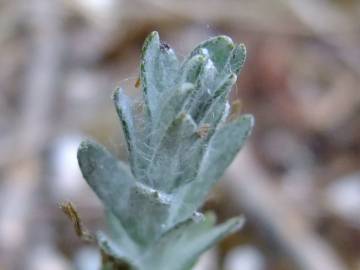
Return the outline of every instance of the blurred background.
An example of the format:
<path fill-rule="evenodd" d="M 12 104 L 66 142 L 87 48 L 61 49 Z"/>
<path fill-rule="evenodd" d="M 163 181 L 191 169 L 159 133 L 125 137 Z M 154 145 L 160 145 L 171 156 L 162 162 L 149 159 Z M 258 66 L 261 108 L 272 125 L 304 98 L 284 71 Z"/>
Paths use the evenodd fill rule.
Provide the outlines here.
<path fill-rule="evenodd" d="M 76 149 L 83 138 L 90 137 L 104 144 L 121 158 L 126 159 L 126 150 L 121 131 L 110 96 L 118 85 L 137 95 L 134 85 L 138 76 L 140 50 L 144 39 L 152 30 L 157 30 L 164 41 L 172 46 L 182 59 L 200 41 L 219 34 L 229 35 L 234 41 L 246 43 L 248 51 L 247 62 L 232 93 L 232 100 L 241 100 L 242 111 L 256 115 L 256 127 L 249 141 L 213 192 L 204 208 L 215 210 L 220 221 L 244 213 L 248 221 L 243 230 L 224 240 L 220 245 L 203 255 L 195 270 L 325 270 L 360 269 L 360 7 L 358 0 L 184 0 L 180 1 L 160 0 L 0 0 L 0 270 L 59 270 L 97 270 L 100 258 L 95 247 L 82 243 L 76 236 L 70 223 L 58 207 L 59 202 L 70 200 L 76 205 L 85 225 L 93 231 L 104 227 L 101 205 L 80 175 L 76 159 Z"/>

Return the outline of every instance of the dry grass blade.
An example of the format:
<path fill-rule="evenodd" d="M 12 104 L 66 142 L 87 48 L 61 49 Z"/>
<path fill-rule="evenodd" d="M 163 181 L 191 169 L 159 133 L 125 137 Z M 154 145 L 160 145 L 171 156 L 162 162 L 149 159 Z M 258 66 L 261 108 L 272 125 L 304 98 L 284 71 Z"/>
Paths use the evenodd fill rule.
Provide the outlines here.
<path fill-rule="evenodd" d="M 73 203 L 71 202 L 65 202 L 67 203 L 63 203 L 59 204 L 60 209 L 63 211 L 73 224 L 74 228 L 75 231 L 78 237 L 84 241 L 89 242 L 94 242 L 94 237 L 83 225 L 80 217 Z"/>

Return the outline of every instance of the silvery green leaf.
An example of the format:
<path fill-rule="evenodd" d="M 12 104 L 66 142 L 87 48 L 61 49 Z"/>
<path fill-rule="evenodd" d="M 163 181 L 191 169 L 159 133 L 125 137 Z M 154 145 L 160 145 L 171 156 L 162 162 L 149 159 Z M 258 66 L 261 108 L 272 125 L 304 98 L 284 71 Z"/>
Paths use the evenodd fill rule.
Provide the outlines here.
<path fill-rule="evenodd" d="M 213 94 L 203 98 L 202 102 L 197 106 L 196 115 L 195 119 L 202 124 L 209 124 L 212 128 L 216 128 L 216 127 L 223 115 L 225 111 L 229 93 L 230 93 L 232 87 L 236 81 L 236 75 L 232 73 L 225 77 L 225 78 L 214 90 Z"/>
<path fill-rule="evenodd" d="M 194 85 L 190 83 L 184 83 L 174 90 L 172 94 L 168 96 L 167 102 L 161 105 L 159 109 L 159 119 L 153 125 L 153 129 L 151 138 L 150 142 L 152 146 L 154 151 L 152 152 L 153 156 L 157 151 L 160 143 L 164 136 L 166 136 L 166 132 L 170 127 L 175 118 L 177 118 L 184 106 L 185 101 L 194 90 Z"/>
<path fill-rule="evenodd" d="M 166 192 L 170 192 L 178 184 L 184 181 L 184 170 L 181 168 L 184 162 L 189 162 L 189 166 L 193 160 L 184 160 L 181 156 L 181 152 L 187 152 L 192 145 L 198 138 L 195 133 L 197 129 L 197 126 L 189 114 L 182 113 L 173 122 L 162 139 L 152 160 L 153 162 L 149 164 L 149 169 L 147 174 L 153 183 L 150 183 L 157 189 Z M 188 159 L 191 155 L 184 156 Z"/>
<path fill-rule="evenodd" d="M 184 62 L 181 67 L 179 77 L 179 83 L 189 83 L 196 84 L 202 71 L 203 67 L 206 63 L 208 59 L 208 56 L 203 54 L 196 54 Z"/>
<path fill-rule="evenodd" d="M 208 106 L 214 91 L 217 86 L 217 84 L 214 78 L 216 73 L 216 70 L 211 60 L 207 59 L 206 63 L 203 66 L 198 79 L 196 83 L 196 89 L 193 93 L 191 97 L 189 98 L 189 102 L 186 104 L 185 111 L 189 112 L 195 121 L 198 122 L 199 114 L 203 109 L 204 106 Z"/>
<path fill-rule="evenodd" d="M 146 270 L 188 270 L 202 253 L 208 249 L 215 243 L 237 230 L 242 226 L 244 222 L 243 218 L 233 218 L 222 224 L 214 227 L 215 219 L 213 215 L 207 215 L 202 220 L 198 221 L 191 219 L 179 224 L 165 234 L 163 236 L 145 255 L 141 263 L 141 269 Z"/>
<path fill-rule="evenodd" d="M 171 200 L 169 196 L 151 188 L 135 182 L 129 170 L 123 163 L 119 161 L 103 147 L 91 141 L 84 141 L 79 148 L 78 155 L 79 164 L 85 179 L 105 205 L 120 221 L 131 238 L 141 245 L 146 245 L 158 237 L 163 229 L 158 223 L 165 223 L 167 219 Z"/>
<path fill-rule="evenodd" d="M 166 228 L 165 225 L 169 215 L 170 208 L 172 201 L 172 195 L 167 194 L 142 184 L 138 183 L 131 188 L 129 197 L 126 205 L 127 209 L 124 220 L 120 219 L 125 228 L 136 242 L 141 246 L 145 247 L 152 243 L 155 240 L 159 238 Z"/>
<path fill-rule="evenodd" d="M 137 123 L 136 118 L 136 113 L 134 106 L 129 97 L 125 95 L 123 90 L 119 88 L 113 93 L 113 98 L 116 109 L 117 112 L 122 124 L 123 130 L 127 144 L 129 155 L 129 159 L 130 165 L 132 172 L 135 177 L 139 177 L 141 175 L 141 171 L 145 168 L 147 163 L 146 158 L 147 150 L 144 145 L 146 139 L 144 135 L 145 131 L 144 128 L 139 127 L 139 123 Z"/>
<path fill-rule="evenodd" d="M 98 245 L 102 251 L 103 252 L 109 256 L 116 259 L 118 264 L 127 265 L 125 266 L 131 267 L 136 270 L 136 261 L 137 257 L 135 257 L 128 253 L 127 247 L 120 246 L 120 245 L 111 239 L 105 234 L 103 232 L 99 231 L 96 235 L 96 240 Z M 111 269 L 113 268 L 108 268 Z"/>
<path fill-rule="evenodd" d="M 213 136 L 209 144 L 207 151 L 204 156 L 199 172 L 198 176 L 200 180 L 199 183 L 201 186 L 201 182 L 206 182 L 210 186 L 222 176 L 226 168 L 228 167 L 240 150 L 249 136 L 254 125 L 254 118 L 250 115 L 244 115 L 239 117 L 235 120 L 226 124 L 218 129 Z"/>
<path fill-rule="evenodd" d="M 130 237 L 118 218 L 109 211 L 107 211 L 106 214 L 107 226 L 109 230 L 109 235 L 114 243 L 114 245 L 118 246 L 117 249 L 121 249 L 124 250 L 120 253 L 124 254 L 127 259 L 134 262 L 141 252 L 141 247 Z M 103 235 L 105 234 L 101 234 L 101 236 Z"/>
<path fill-rule="evenodd" d="M 127 203 L 129 199 L 131 190 L 135 184 L 135 180 L 132 175 L 129 168 L 124 164 L 118 160 L 102 146 L 92 141 L 83 141 L 78 150 L 78 162 L 84 178 L 97 195 L 111 212 L 121 220 L 123 215 L 127 213 Z"/>
<path fill-rule="evenodd" d="M 146 39 L 142 50 L 141 67 L 140 78 L 146 104 L 147 104 L 151 118 L 158 116 L 158 107 L 162 104 L 164 99 L 171 93 L 174 82 L 178 73 L 179 64 L 174 51 L 165 44 L 160 42 L 159 36 L 157 32 L 152 32 Z"/>
<path fill-rule="evenodd" d="M 226 36 L 217 36 L 201 43 L 196 47 L 190 55 L 192 56 L 200 53 L 204 53 L 208 55 L 211 60 L 214 64 L 217 70 L 219 71 L 223 70 L 228 62 L 230 55 L 233 50 L 235 46 L 231 39 Z"/>
<path fill-rule="evenodd" d="M 210 141 L 201 163 L 196 179 L 193 181 L 180 188 L 174 200 L 180 201 L 178 203 L 174 203 L 171 212 L 170 224 L 176 223 L 189 217 L 203 202 L 207 194 L 214 184 L 218 181 L 237 154 L 242 147 L 250 133 L 254 124 L 254 118 L 250 115 L 244 115 L 218 129 L 214 134 Z"/>

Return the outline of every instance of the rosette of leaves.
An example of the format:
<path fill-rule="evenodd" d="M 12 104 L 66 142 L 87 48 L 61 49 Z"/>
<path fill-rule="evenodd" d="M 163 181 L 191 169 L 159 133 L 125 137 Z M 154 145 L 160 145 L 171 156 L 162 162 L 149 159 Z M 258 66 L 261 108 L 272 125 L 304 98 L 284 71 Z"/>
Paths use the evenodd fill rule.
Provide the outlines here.
<path fill-rule="evenodd" d="M 119 160 L 102 146 L 92 141 L 82 141 L 78 151 L 78 160 L 83 176 L 102 202 L 107 213 L 109 232 L 98 232 L 95 237 L 103 256 L 103 269 L 172 270 L 190 270 L 199 256 L 218 241 L 238 229 L 242 222 L 242 218 L 234 218 L 216 227 L 214 216 L 201 214 L 196 212 L 203 203 L 209 191 L 221 176 L 243 145 L 253 126 L 253 117 L 249 115 L 242 115 L 230 121 L 227 120 L 230 106 L 228 100 L 229 94 L 245 61 L 246 52 L 243 44 L 235 45 L 229 37 L 219 36 L 210 39 L 198 45 L 185 60 L 179 61 L 173 50 L 166 44 L 162 43 L 157 32 L 153 32 L 146 38 L 142 51 L 139 82 L 143 94 L 141 103 L 133 102 L 120 88 L 115 91 L 113 98 L 125 135 L 129 157 L 129 165 Z"/>

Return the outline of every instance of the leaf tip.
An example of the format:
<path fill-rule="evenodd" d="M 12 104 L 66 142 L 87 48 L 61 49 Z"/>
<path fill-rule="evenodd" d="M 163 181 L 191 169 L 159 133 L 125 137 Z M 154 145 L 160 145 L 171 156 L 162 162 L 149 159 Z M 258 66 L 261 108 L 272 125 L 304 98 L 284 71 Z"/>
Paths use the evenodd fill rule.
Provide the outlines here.
<path fill-rule="evenodd" d="M 230 47 L 234 48 L 235 46 L 234 42 L 233 41 L 229 36 L 224 35 L 220 35 L 214 38 L 217 41 L 227 43 L 229 47 Z"/>
<path fill-rule="evenodd" d="M 88 150 L 89 146 L 91 146 L 91 141 L 87 139 L 83 141 L 82 141 L 79 146 L 78 149 L 78 155 L 82 153 L 83 152 Z"/>
<path fill-rule="evenodd" d="M 159 38 L 159 33 L 156 31 L 152 31 L 149 35 L 150 38 Z"/>
<path fill-rule="evenodd" d="M 246 222 L 246 219 L 244 215 L 242 215 L 242 216 L 234 218 L 232 219 L 233 223 L 232 227 L 230 231 L 230 233 L 236 233 L 234 232 L 238 231 L 243 228 Z"/>
<path fill-rule="evenodd" d="M 243 121 L 247 122 L 249 126 L 250 130 L 252 130 L 255 124 L 255 117 L 253 115 L 249 114 L 246 114 L 242 115 L 242 117 Z"/>
<path fill-rule="evenodd" d="M 112 97 L 111 95 L 112 100 L 116 102 L 118 100 L 122 90 L 119 86 L 118 88 L 116 88 L 112 94 Z"/>
<path fill-rule="evenodd" d="M 246 50 L 246 45 L 243 43 L 242 43 L 238 44 L 238 46 L 239 50 L 243 52 L 244 55 L 246 55 L 247 49 Z"/>

